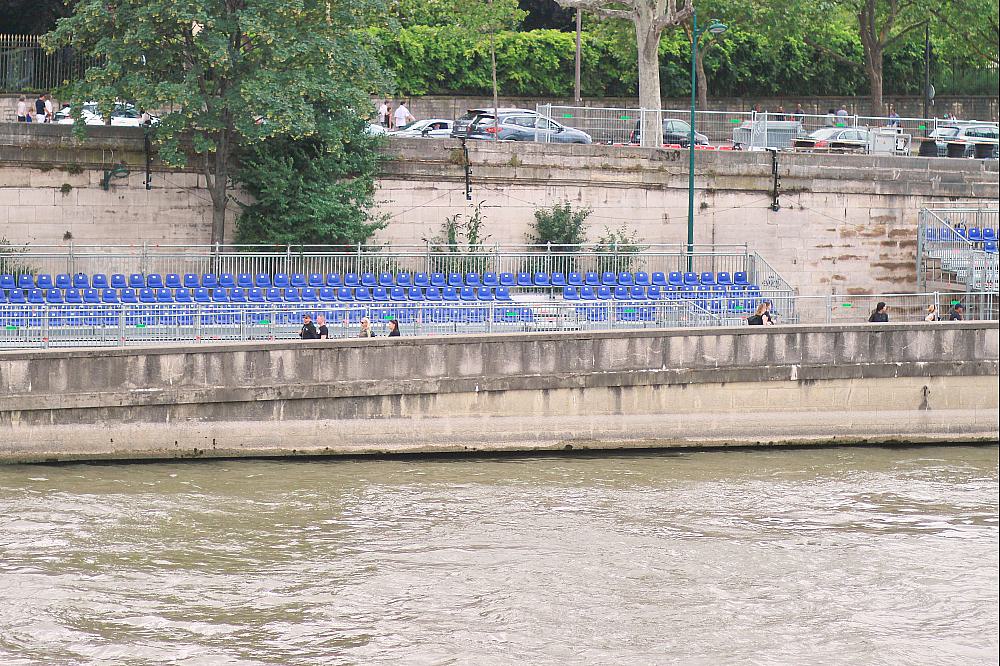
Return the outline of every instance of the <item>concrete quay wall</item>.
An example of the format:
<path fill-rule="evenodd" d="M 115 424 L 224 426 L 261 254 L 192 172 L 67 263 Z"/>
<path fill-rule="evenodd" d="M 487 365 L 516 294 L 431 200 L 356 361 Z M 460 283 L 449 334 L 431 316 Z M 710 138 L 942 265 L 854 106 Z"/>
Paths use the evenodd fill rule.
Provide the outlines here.
<path fill-rule="evenodd" d="M 210 457 L 323 455 L 845 443 L 994 441 L 998 432 L 998 328 L 994 322 L 819 326 L 484 335 L 480 336 L 223 344 L 144 348 L 0 352 L 0 462 Z"/>

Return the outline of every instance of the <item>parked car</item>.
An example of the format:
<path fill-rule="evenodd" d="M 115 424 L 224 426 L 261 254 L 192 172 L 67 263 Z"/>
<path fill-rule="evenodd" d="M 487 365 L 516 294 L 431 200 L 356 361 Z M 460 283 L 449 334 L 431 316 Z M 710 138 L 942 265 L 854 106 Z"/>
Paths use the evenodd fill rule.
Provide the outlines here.
<path fill-rule="evenodd" d="M 454 120 L 438 118 L 430 118 L 432 119 L 419 120 L 404 126 L 394 131 L 390 132 L 390 136 L 399 137 L 432 138 L 450 138 L 454 124 Z"/>
<path fill-rule="evenodd" d="M 499 108 L 495 117 L 493 109 L 471 109 L 454 123 L 451 136 L 457 138 L 483 139 L 487 140 L 494 139 L 508 141 L 536 141 L 540 142 L 589 144 L 593 142 L 590 135 L 582 131 L 562 125 L 533 111 L 513 108 Z"/>
<path fill-rule="evenodd" d="M 968 122 L 940 125 L 928 135 L 928 140 L 921 142 L 918 155 L 927 156 L 990 157 L 996 160 L 998 156 L 998 144 L 1000 144 L 1000 131 L 997 124 Z"/>
<path fill-rule="evenodd" d="M 134 105 L 127 103 L 116 103 L 112 109 L 111 126 L 138 127 L 143 126 L 144 120 L 143 115 Z M 105 125 L 105 119 L 99 114 L 97 102 L 87 102 L 82 105 L 80 115 L 83 122 L 87 125 Z M 61 124 L 74 124 L 71 107 L 65 106 L 54 114 L 53 122 Z M 159 118 L 147 114 L 148 124 L 153 125 L 159 124 Z"/>
<path fill-rule="evenodd" d="M 388 132 L 388 130 L 379 124 L 367 123 L 365 129 L 365 133 L 372 136 L 377 136 L 386 135 Z"/>
<path fill-rule="evenodd" d="M 816 130 L 805 136 L 794 138 L 793 147 L 799 150 L 822 149 L 849 152 L 865 152 L 869 143 L 869 130 L 865 128 L 845 128 L 827 127 Z"/>
<path fill-rule="evenodd" d="M 678 144 L 683 147 L 687 147 L 690 139 L 690 132 L 691 128 L 690 124 L 682 120 L 667 118 L 663 120 L 663 144 Z M 641 122 L 637 121 L 635 127 L 630 136 L 630 143 L 637 144 L 641 144 Z M 695 134 L 695 145 L 710 145 L 707 136 L 696 131 Z"/>

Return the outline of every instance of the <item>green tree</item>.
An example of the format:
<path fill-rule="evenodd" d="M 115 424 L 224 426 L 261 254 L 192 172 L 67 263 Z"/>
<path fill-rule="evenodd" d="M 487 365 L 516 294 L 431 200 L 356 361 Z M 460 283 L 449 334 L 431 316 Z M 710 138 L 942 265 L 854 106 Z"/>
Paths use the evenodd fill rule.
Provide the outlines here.
<path fill-rule="evenodd" d="M 315 135 L 319 121 L 318 109 L 350 110 L 362 118 L 370 114 L 369 90 L 380 88 L 381 74 L 358 30 L 374 14 L 376 0 L 79 0 L 72 16 L 61 20 L 45 40 L 48 49 L 69 45 L 101 58 L 100 65 L 89 68 L 84 79 L 71 85 L 66 92 L 78 110 L 81 100 L 96 99 L 106 115 L 116 100 L 131 100 L 143 109 L 166 110 L 154 134 L 162 160 L 180 164 L 193 157 L 200 166 L 213 202 L 212 243 L 223 243 L 225 215 L 230 198 L 232 157 L 237 149 L 271 137 Z"/>
<path fill-rule="evenodd" d="M 386 225 L 386 219 L 371 215 L 378 164 L 377 139 L 364 133 L 364 122 L 356 117 L 341 118 L 331 114 L 321 118 L 315 134 L 303 138 L 274 137 L 252 145 L 240 153 L 237 180 L 254 201 L 245 205 L 237 222 L 236 242 L 242 244 L 266 243 L 273 244 L 349 246 L 367 242 L 374 233 Z"/>
<path fill-rule="evenodd" d="M 566 201 L 562 204 L 558 204 L 546 209 L 539 209 L 534 212 L 534 220 L 531 231 L 527 235 L 527 239 L 530 244 L 546 245 L 552 243 L 552 250 L 557 252 L 576 251 L 578 246 L 586 242 L 586 221 L 592 212 L 591 208 L 582 208 L 574 210 L 570 202 Z"/>

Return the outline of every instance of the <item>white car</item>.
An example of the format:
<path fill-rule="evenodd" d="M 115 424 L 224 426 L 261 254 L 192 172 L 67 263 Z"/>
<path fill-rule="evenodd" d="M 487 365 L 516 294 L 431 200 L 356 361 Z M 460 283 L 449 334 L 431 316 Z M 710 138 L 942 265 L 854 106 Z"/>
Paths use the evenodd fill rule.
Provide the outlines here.
<path fill-rule="evenodd" d="M 118 103 L 114 106 L 111 116 L 111 126 L 142 127 L 144 122 L 143 114 L 138 111 L 134 105 Z M 105 121 L 98 111 L 98 104 L 94 102 L 86 102 L 81 109 L 81 118 L 86 125 L 104 125 Z M 61 124 L 74 124 L 71 107 L 65 106 L 54 114 L 54 122 Z M 147 114 L 149 124 L 154 125 L 159 124 L 159 118 Z"/>
<path fill-rule="evenodd" d="M 366 124 L 365 132 L 369 135 L 374 136 L 378 136 L 385 135 L 389 132 L 385 128 L 380 125 L 371 123 Z"/>
<path fill-rule="evenodd" d="M 416 121 L 390 132 L 390 136 L 398 137 L 419 138 L 450 138 L 454 124 L 454 120 L 439 118 L 432 118 Z"/>

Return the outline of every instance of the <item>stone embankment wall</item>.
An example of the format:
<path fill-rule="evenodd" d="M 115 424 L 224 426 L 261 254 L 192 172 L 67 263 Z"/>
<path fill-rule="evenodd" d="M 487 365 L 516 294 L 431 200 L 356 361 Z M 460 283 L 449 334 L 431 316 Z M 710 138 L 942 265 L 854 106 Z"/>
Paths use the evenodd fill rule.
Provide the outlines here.
<path fill-rule="evenodd" d="M 998 330 L 994 322 L 943 323 L 519 334 L 454 337 L 225 344 L 150 348 L 0 352 L 0 462 L 231 456 L 268 456 L 802 444 L 994 441 L 998 430 Z"/>
<path fill-rule="evenodd" d="M 772 211 L 772 167 L 770 154 L 699 151 L 696 166 L 696 243 L 748 244 L 804 294 L 900 292 L 916 289 L 917 211 L 926 204 L 995 201 L 1000 195 L 996 162 L 955 159 L 796 154 L 778 154 L 780 210 Z M 469 142 L 472 200 L 466 200 L 464 155 L 457 140 L 389 140 L 377 200 L 391 222 L 376 240 L 389 244 L 421 244 L 438 233 L 446 216 L 469 213 L 474 204 L 482 203 L 489 243 L 524 244 L 536 209 L 565 201 L 592 209 L 587 236 L 594 241 L 608 229 L 627 225 L 646 243 L 684 243 L 687 237 L 688 167 L 684 152 L 626 147 Z M 193 170 L 166 169 L 153 157 L 151 189 L 146 191 L 142 132 L 110 128 L 89 128 L 92 138 L 82 145 L 72 138 L 68 126 L 19 127 L 10 124 L 0 127 L 0 234 L 15 244 L 47 245 L 84 244 L 208 244 L 210 236 L 211 202 L 202 177 Z M 112 180 L 108 192 L 99 186 L 104 171 L 123 161 L 130 167 L 129 178 Z"/>

